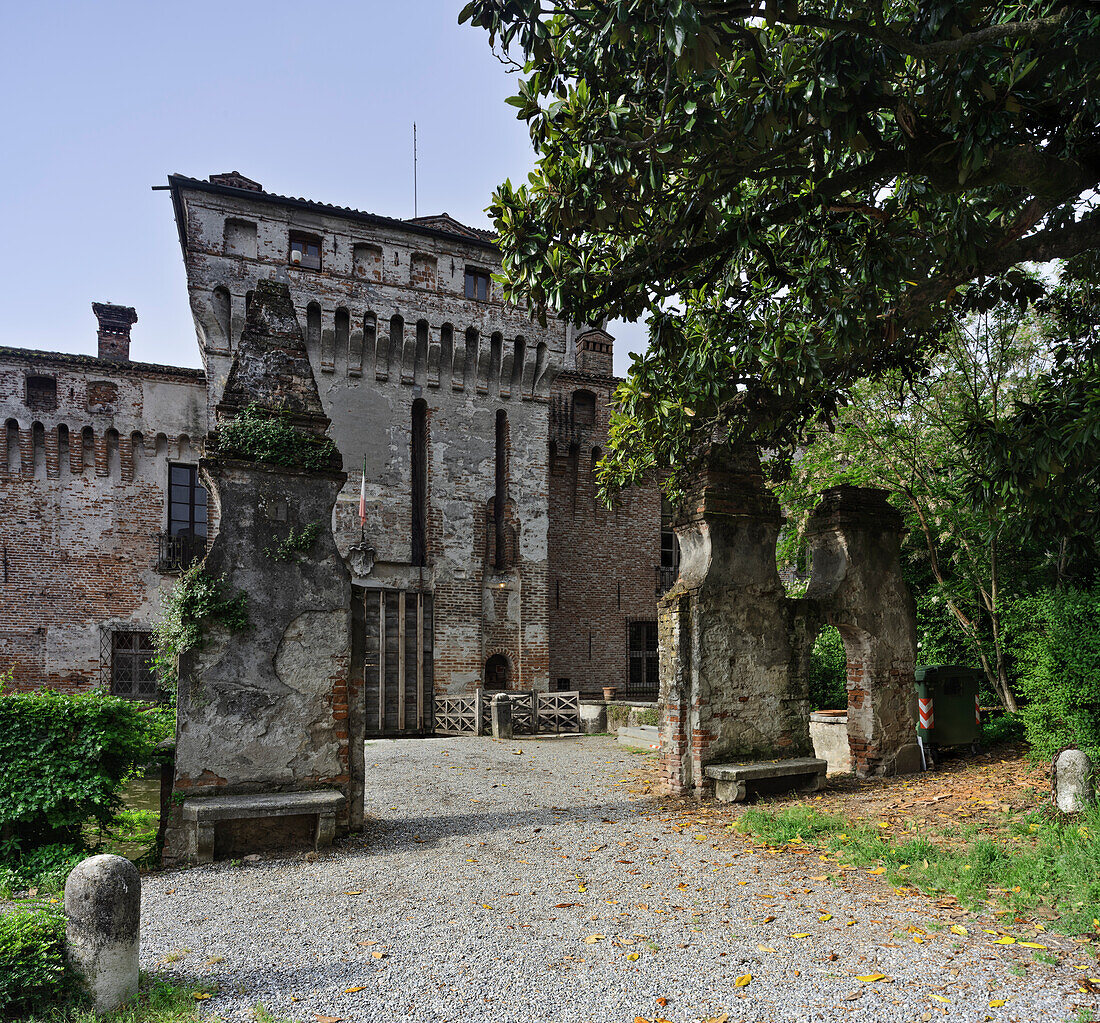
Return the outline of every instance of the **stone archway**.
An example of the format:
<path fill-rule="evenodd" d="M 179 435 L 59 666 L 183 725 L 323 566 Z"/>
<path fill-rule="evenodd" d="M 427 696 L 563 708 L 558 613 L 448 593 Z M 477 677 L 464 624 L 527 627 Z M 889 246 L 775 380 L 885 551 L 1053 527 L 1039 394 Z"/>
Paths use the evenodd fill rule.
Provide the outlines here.
<path fill-rule="evenodd" d="M 511 686 L 512 674 L 511 664 L 507 656 L 502 653 L 495 653 L 488 658 L 485 665 L 484 688 L 488 691 L 496 692 L 509 690 Z"/>
<path fill-rule="evenodd" d="M 723 762 L 805 757 L 810 753 L 808 671 L 814 637 L 823 623 L 838 627 L 844 641 L 847 662 L 848 736 L 854 772 L 863 777 L 920 770 L 921 759 L 915 731 L 914 665 L 916 648 L 915 610 L 900 569 L 901 518 L 879 490 L 841 486 L 825 492 L 808 525 L 814 565 L 806 598 L 788 599 L 776 569 L 775 550 L 782 517 L 774 495 L 765 487 L 756 450 L 715 448 L 706 453 L 675 524 L 681 551 L 680 577 L 659 603 L 662 787 L 670 793 L 703 795 L 712 789 L 706 767 Z"/>

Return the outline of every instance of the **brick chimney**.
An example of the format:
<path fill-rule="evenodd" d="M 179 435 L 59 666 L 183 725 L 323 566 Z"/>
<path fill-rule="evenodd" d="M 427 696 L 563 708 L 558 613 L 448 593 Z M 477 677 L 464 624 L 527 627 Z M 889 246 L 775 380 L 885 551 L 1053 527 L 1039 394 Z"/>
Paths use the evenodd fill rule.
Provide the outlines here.
<path fill-rule="evenodd" d="M 135 309 L 107 303 L 93 303 L 92 308 L 98 320 L 98 354 L 99 358 L 115 362 L 129 362 L 130 328 L 138 319 Z"/>
<path fill-rule="evenodd" d="M 263 191 L 262 186 L 257 182 L 245 176 L 238 171 L 231 171 L 218 174 L 212 174 L 208 176 L 209 183 L 252 191 Z"/>
<path fill-rule="evenodd" d="M 600 376 L 613 376 L 613 336 L 601 329 L 595 328 L 581 334 L 576 340 L 576 364 L 578 371 Z"/>

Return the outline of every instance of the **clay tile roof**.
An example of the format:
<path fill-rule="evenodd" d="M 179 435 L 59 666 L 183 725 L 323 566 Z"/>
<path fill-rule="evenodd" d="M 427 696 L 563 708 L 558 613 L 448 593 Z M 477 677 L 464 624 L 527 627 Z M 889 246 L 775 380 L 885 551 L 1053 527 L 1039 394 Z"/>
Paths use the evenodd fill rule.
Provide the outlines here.
<path fill-rule="evenodd" d="M 180 174 L 169 175 L 168 181 L 171 188 L 188 187 L 198 190 L 224 194 L 243 193 L 245 197 L 256 199 L 261 197 L 274 203 L 330 213 L 379 225 L 446 237 L 463 239 L 484 247 L 495 247 L 496 233 L 473 228 L 462 224 L 446 213 L 430 216 L 405 219 L 388 217 L 349 207 L 320 202 L 300 197 L 286 196 L 255 189 L 256 183 L 235 172 L 223 175 L 212 175 L 208 181 Z M 235 177 L 248 184 L 230 183 Z"/>

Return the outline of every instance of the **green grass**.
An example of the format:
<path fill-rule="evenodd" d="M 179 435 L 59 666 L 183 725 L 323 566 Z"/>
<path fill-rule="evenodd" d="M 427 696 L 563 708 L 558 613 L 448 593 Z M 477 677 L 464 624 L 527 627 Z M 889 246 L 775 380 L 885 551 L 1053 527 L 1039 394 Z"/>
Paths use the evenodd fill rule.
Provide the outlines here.
<path fill-rule="evenodd" d="M 112 837 L 120 842 L 151 844 L 155 841 L 159 822 L 159 814 L 149 810 L 123 808 L 115 817 L 112 826 Z"/>
<path fill-rule="evenodd" d="M 774 811 L 750 807 L 733 826 L 773 846 L 804 842 L 836 854 L 843 864 L 885 868 L 885 876 L 894 886 L 908 885 L 926 892 L 952 894 L 969 910 L 987 909 L 990 903 L 1019 914 L 1042 907 L 1059 914 L 1050 929 L 1077 934 L 1094 932 L 1093 918 L 1100 918 L 1100 819 L 1100 807 L 1093 807 L 1076 822 L 1066 822 L 1044 812 L 1005 815 L 996 828 L 979 829 L 972 827 L 918 831 L 914 822 L 910 831 L 886 830 L 828 815 L 807 807 L 795 806 Z"/>
<path fill-rule="evenodd" d="M 190 1023 L 199 1019 L 199 1003 L 194 997 L 195 992 L 208 992 L 210 987 L 181 986 L 143 975 L 140 994 L 132 1003 L 113 1012 L 97 1016 L 91 1009 L 73 1006 L 58 1006 L 21 1019 L 19 1023 Z"/>

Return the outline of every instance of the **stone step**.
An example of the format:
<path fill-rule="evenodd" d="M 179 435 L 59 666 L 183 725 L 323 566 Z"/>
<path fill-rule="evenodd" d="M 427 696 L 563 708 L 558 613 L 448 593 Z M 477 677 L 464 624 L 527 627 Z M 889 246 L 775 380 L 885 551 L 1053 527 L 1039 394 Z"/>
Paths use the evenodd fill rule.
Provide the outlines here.
<path fill-rule="evenodd" d="M 824 786 L 827 760 L 807 757 L 765 761 L 748 761 L 708 765 L 705 769 L 705 775 L 716 782 L 715 795 L 721 801 L 734 802 L 746 799 L 749 788 L 776 791 L 795 789 L 806 791 L 818 791 Z"/>
<path fill-rule="evenodd" d="M 617 738 L 618 742 L 629 747 L 656 751 L 660 749 L 659 730 L 657 726 L 623 726 L 618 729 Z"/>

